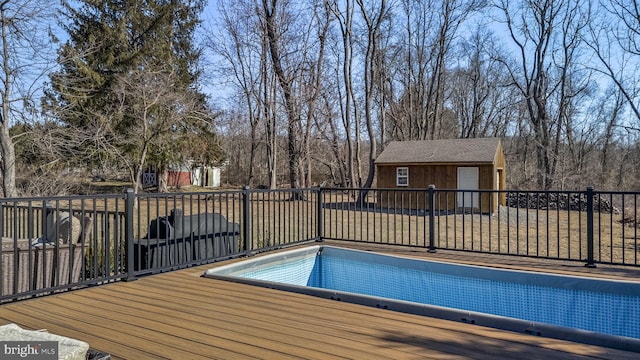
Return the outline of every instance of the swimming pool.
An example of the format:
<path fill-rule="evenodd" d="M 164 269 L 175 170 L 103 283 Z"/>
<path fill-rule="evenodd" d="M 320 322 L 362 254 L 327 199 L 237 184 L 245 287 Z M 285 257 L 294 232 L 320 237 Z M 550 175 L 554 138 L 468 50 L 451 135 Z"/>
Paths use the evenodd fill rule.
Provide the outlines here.
<path fill-rule="evenodd" d="M 302 293 L 382 308 L 538 335 L 640 352 L 640 282 L 620 281 L 499 269 L 407 258 L 328 246 L 312 246 L 263 256 L 207 270 L 204 276 Z"/>

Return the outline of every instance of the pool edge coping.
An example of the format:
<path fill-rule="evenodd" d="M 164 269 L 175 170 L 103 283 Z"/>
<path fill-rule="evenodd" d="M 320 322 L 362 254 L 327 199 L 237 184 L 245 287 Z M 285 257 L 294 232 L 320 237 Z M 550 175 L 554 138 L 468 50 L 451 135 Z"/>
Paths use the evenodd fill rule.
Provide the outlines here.
<path fill-rule="evenodd" d="M 388 298 L 306 286 L 302 286 L 278 282 L 245 278 L 224 274 L 216 274 L 214 270 L 235 268 L 247 263 L 266 263 L 273 259 L 289 256 L 298 257 L 321 252 L 325 247 L 395 258 L 410 259 L 448 265 L 454 264 L 435 260 L 424 260 L 401 256 L 327 245 L 312 245 L 277 253 L 270 254 L 208 269 L 201 275 L 204 277 L 291 292 L 382 309 L 464 323 L 537 336 L 569 341 L 627 351 L 640 352 L 640 339 L 602 333 L 555 325 L 484 313 L 439 306 L 392 299 Z M 563 275 L 544 273 L 546 275 L 604 281 L 628 283 L 631 281 L 609 279 L 591 278 L 572 275 Z M 536 271 L 496 269 L 480 265 L 456 264 L 461 266 L 524 273 L 536 273 Z"/>

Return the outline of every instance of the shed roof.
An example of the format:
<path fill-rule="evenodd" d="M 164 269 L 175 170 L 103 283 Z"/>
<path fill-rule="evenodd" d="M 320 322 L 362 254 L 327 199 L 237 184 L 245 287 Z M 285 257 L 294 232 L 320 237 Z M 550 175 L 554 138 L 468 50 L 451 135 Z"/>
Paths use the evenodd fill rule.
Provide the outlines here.
<path fill-rule="evenodd" d="M 395 164 L 418 163 L 493 163 L 500 143 L 500 138 L 472 138 L 470 139 L 454 139 L 438 140 L 416 141 L 396 141 L 390 142 L 376 160 L 376 164 Z"/>

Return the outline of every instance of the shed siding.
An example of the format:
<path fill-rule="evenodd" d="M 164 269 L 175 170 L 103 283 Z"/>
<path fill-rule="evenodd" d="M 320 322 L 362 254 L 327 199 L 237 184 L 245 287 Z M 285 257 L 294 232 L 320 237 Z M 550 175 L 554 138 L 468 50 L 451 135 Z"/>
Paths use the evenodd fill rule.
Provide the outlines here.
<path fill-rule="evenodd" d="M 183 171 L 178 171 L 169 170 L 167 173 L 167 186 L 175 187 L 186 186 L 191 185 L 191 172 Z"/>
<path fill-rule="evenodd" d="M 493 184 L 496 184 L 497 179 L 496 178 L 498 172 L 500 172 L 500 184 L 496 187 L 492 187 L 496 190 L 505 190 L 506 188 L 507 165 L 502 144 L 503 143 L 499 141 L 494 162 L 493 177 Z M 496 206 L 491 209 L 493 212 L 498 210 L 498 204 L 505 206 L 506 204 L 506 195 L 505 191 L 495 195 Z"/>
<path fill-rule="evenodd" d="M 384 165 L 377 166 L 378 178 L 377 187 L 381 189 L 414 189 L 418 191 L 404 197 L 391 191 L 379 190 L 378 203 L 383 207 L 398 207 L 428 209 L 428 201 L 425 197 L 428 186 L 432 184 L 438 189 L 445 190 L 452 190 L 449 192 L 439 192 L 439 197 L 435 200 L 438 211 L 452 211 L 457 209 L 457 171 L 458 167 L 479 167 L 479 190 L 493 190 L 497 181 L 493 164 L 461 164 L 439 165 L 405 165 Z M 482 212 L 492 212 L 497 210 L 497 194 L 487 193 L 481 193 L 480 204 Z M 409 167 L 409 187 L 396 187 L 396 170 L 398 166 Z"/>
<path fill-rule="evenodd" d="M 439 197 L 434 201 L 438 210 L 458 210 L 457 197 L 463 195 L 458 193 L 458 167 L 478 167 L 478 189 L 488 191 L 481 193 L 476 204 L 469 204 L 475 212 L 479 210 L 484 213 L 495 212 L 500 204 L 505 205 L 506 193 L 491 192 L 495 190 L 504 190 L 506 186 L 506 163 L 501 141 L 495 138 L 463 139 L 416 141 L 401 141 L 391 142 L 381 154 L 376 162 L 377 180 L 377 187 L 380 188 L 378 200 L 381 207 L 400 207 L 418 209 L 428 209 L 427 187 L 432 184 L 439 190 L 450 190 L 438 192 Z M 407 167 L 409 171 L 408 186 L 396 186 L 396 171 L 397 167 Z M 392 191 L 388 189 L 416 189 L 410 193 Z"/>

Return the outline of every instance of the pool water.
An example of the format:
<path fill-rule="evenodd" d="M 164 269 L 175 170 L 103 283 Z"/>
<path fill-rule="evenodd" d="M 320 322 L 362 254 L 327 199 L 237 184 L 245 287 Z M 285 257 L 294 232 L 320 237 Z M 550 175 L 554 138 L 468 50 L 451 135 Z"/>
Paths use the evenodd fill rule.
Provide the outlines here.
<path fill-rule="evenodd" d="M 332 298 L 353 298 L 354 294 L 376 299 L 376 306 L 387 303 L 386 299 L 390 299 L 430 306 L 439 311 L 443 309 L 455 309 L 455 318 L 475 323 L 472 318 L 485 319 L 478 314 L 489 314 L 489 323 L 494 324 L 499 318 L 518 319 L 528 330 L 524 331 L 539 335 L 548 332 L 541 324 L 573 329 L 582 337 L 593 337 L 594 333 L 603 334 L 619 337 L 613 342 L 640 339 L 640 283 L 565 276 L 452 264 L 392 256 L 325 246 L 266 256 L 264 260 L 254 259 L 244 264 L 238 263 L 209 270 L 205 275 L 212 277 L 222 276 L 252 280 L 268 285 L 287 284 L 298 290 L 305 288 L 328 290 Z M 553 331 L 561 334 L 568 333 L 552 327 Z"/>
<path fill-rule="evenodd" d="M 368 263 L 341 258 L 319 257 L 318 265 L 311 274 L 308 286 L 338 290 L 472 311 L 605 333 L 616 335 L 640 338 L 640 328 L 635 320 L 640 319 L 640 297 L 636 296 L 567 289 L 457 276 L 389 266 L 379 266 L 371 273 Z"/>

